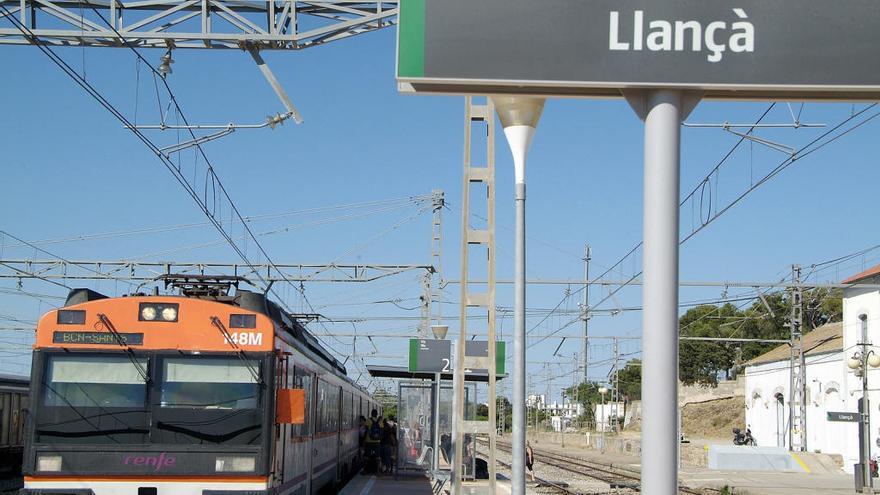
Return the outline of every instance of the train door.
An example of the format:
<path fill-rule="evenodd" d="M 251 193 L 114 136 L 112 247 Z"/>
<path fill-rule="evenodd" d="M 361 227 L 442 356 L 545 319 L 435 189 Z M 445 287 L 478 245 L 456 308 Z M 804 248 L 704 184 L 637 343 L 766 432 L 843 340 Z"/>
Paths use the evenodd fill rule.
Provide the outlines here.
<path fill-rule="evenodd" d="M 336 396 L 338 397 L 336 411 L 336 415 L 337 419 L 336 423 L 335 446 L 335 451 L 337 482 L 341 481 L 342 449 L 342 435 L 344 416 L 344 392 L 341 386 L 336 386 Z"/>
<path fill-rule="evenodd" d="M 313 390 L 311 395 L 313 399 L 310 409 L 314 421 L 312 423 L 310 431 L 310 443 L 308 453 L 309 493 L 315 493 L 319 487 L 315 484 L 316 479 L 314 471 L 317 465 L 315 462 L 319 453 L 318 442 L 318 435 L 322 430 L 323 419 L 319 414 L 323 397 L 322 392 L 321 382 L 318 378 L 318 375 L 313 373 L 311 376 Z"/>
<path fill-rule="evenodd" d="M 296 368 L 294 387 L 303 389 L 306 400 L 305 409 L 307 414 L 304 425 L 298 425 L 298 440 L 296 452 L 297 466 L 296 472 L 303 474 L 306 481 L 302 493 L 312 494 L 312 476 L 314 464 L 314 451 L 315 447 L 314 440 L 315 425 L 317 420 L 316 415 L 315 384 L 314 374 L 307 370 L 300 368 Z"/>
<path fill-rule="evenodd" d="M 12 431 L 11 423 L 12 417 L 12 398 L 14 394 L 11 392 L 8 393 L 0 392 L 0 449 L 8 447 L 15 444 L 10 434 Z"/>
<path fill-rule="evenodd" d="M 290 479 L 291 474 L 286 462 L 288 455 L 287 451 L 290 441 L 290 433 L 291 425 L 275 423 L 274 427 L 275 441 L 275 450 L 272 486 L 278 486 L 284 483 Z M 288 374 L 293 370 L 290 364 L 288 355 L 279 355 L 276 361 L 275 386 L 277 395 L 277 390 L 289 387 L 291 381 Z"/>

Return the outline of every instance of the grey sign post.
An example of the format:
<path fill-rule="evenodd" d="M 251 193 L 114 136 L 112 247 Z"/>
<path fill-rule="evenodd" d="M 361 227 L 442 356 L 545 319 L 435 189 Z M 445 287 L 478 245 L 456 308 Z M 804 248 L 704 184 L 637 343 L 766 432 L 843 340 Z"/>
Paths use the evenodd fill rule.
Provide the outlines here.
<path fill-rule="evenodd" d="M 627 95 L 628 101 L 645 124 L 644 165 L 643 245 L 643 335 L 642 390 L 643 423 L 642 430 L 642 494 L 651 495 L 678 493 L 678 458 L 669 454 L 670 447 L 679 445 L 678 404 L 677 400 L 679 335 L 678 309 L 680 133 L 681 123 L 699 101 L 698 97 L 676 90 L 649 90 Z"/>
<path fill-rule="evenodd" d="M 678 444 L 677 406 L 680 125 L 701 98 L 766 99 L 790 97 L 808 99 L 874 100 L 880 97 L 880 64 L 867 62 L 880 60 L 880 11 L 875 0 L 810 1 L 806 0 L 708 0 L 704 1 L 662 0 L 454 0 L 401 0 L 397 71 L 398 87 L 403 92 L 499 95 L 625 97 L 645 124 L 644 249 L 642 403 L 643 407 L 642 494 L 663 495 L 677 492 L 677 465 L 669 449 Z M 524 493 L 524 484 L 518 476 L 512 486 L 514 495 Z M 515 389 L 514 408 L 524 407 L 516 400 L 523 392 Z"/>

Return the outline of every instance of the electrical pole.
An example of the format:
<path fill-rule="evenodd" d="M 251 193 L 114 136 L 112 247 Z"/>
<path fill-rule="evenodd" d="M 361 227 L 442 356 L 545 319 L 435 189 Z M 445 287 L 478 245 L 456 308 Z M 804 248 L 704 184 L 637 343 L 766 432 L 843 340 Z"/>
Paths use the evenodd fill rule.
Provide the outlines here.
<path fill-rule="evenodd" d="M 583 292 L 582 311 L 584 338 L 584 343 L 583 350 L 584 356 L 583 361 L 584 363 L 583 378 L 584 383 L 588 383 L 589 377 L 589 326 L 588 324 L 590 315 L 589 310 L 589 266 L 591 258 L 591 248 L 589 244 L 585 244 L 584 257 L 584 277 L 585 283 Z"/>
<path fill-rule="evenodd" d="M 445 204 L 444 194 L 442 190 L 432 190 L 432 213 L 431 258 L 432 270 L 427 274 L 428 286 L 427 294 L 429 298 L 427 302 L 428 310 L 440 333 L 435 333 L 432 326 L 432 332 L 437 339 L 441 333 L 443 338 L 448 327 L 442 327 L 442 241 L 442 210 Z M 432 463 L 433 469 L 438 469 L 440 457 L 440 402 L 442 387 L 442 374 L 438 371 L 434 376 L 434 388 L 432 413 L 433 419 L 431 427 L 432 431 Z M 427 327 L 424 335 L 427 337 Z"/>
<path fill-rule="evenodd" d="M 618 340 L 615 336 L 613 340 L 613 351 L 614 355 L 613 376 L 614 387 L 612 396 L 614 401 L 613 411 L 614 417 L 613 421 L 615 431 L 619 433 L 619 422 L 618 418 L 619 414 L 618 408 L 619 400 L 619 382 L 618 378 L 619 374 L 619 353 Z"/>
<path fill-rule="evenodd" d="M 432 312 L 434 316 L 436 324 L 442 324 L 442 289 L 441 285 L 443 280 L 442 269 L 442 211 L 445 205 L 445 196 L 443 190 L 432 190 L 432 242 L 431 251 L 433 272 L 431 272 L 430 303 L 435 308 Z"/>
<path fill-rule="evenodd" d="M 796 264 L 792 266 L 792 280 L 797 286 L 791 290 L 791 305 L 789 326 L 790 330 L 790 358 L 789 443 L 790 451 L 806 451 L 806 384 L 805 361 L 802 339 L 803 334 L 802 323 L 802 304 L 803 290 L 801 286 L 801 267 Z"/>
<path fill-rule="evenodd" d="M 432 279 L 432 273 L 425 273 L 422 277 L 421 315 L 421 322 L 419 330 L 419 337 L 424 339 L 428 336 L 431 319 Z"/>
<path fill-rule="evenodd" d="M 497 430 L 496 425 L 497 412 L 496 373 L 496 346 L 495 261 L 495 115 L 494 104 L 490 98 L 485 104 L 477 104 L 469 95 L 465 100 L 464 137 L 464 161 L 462 191 L 460 322 L 459 339 L 456 348 L 455 380 L 453 406 L 454 465 L 452 481 L 453 493 L 461 493 L 463 451 L 465 396 L 465 368 L 474 368 L 470 357 L 466 356 L 467 325 L 469 309 L 478 308 L 485 310 L 487 327 L 488 355 L 484 358 L 487 363 L 488 399 L 488 411 L 487 432 L 489 444 L 488 460 L 488 486 L 490 494 L 496 491 L 495 459 Z M 475 283 L 469 282 L 469 249 L 472 245 L 485 247 L 485 258 L 477 256 L 476 261 L 485 259 L 487 278 L 484 291 L 475 291 Z M 480 183 L 485 189 L 487 219 L 485 229 L 471 228 L 471 188 Z M 521 391 L 515 388 L 513 405 L 514 419 L 514 438 L 517 434 L 517 418 L 524 422 L 520 425 L 523 445 L 525 430 L 524 420 L 525 408 L 524 397 L 516 392 L 525 392 L 525 382 L 523 378 Z M 486 139 L 475 148 L 485 151 L 485 158 L 480 158 L 472 153 L 472 139 L 483 134 Z"/>

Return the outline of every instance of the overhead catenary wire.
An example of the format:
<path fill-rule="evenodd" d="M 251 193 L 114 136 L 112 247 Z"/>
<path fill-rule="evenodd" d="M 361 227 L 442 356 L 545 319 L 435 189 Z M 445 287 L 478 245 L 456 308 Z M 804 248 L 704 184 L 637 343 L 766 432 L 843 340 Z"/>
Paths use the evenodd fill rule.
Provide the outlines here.
<path fill-rule="evenodd" d="M 304 216 L 343 210 L 356 210 L 360 213 L 355 215 L 351 214 L 323 219 L 301 224 L 297 224 L 284 227 L 292 230 L 297 228 L 308 227 L 357 218 L 368 214 L 389 211 L 386 207 L 392 209 L 430 200 L 431 196 L 411 196 L 407 197 L 320 207 L 257 215 L 253 215 L 242 217 L 245 222 L 250 223 L 294 216 Z M 129 236 L 163 233 L 212 226 L 211 222 L 190 222 L 187 223 L 94 233 L 29 241 L 29 243 L 7 244 L 5 248 L 15 248 L 25 246 L 41 246 L 74 242 L 106 239 Z M 268 235 L 274 231 L 260 232 L 258 235 Z"/>
<path fill-rule="evenodd" d="M 680 244 L 684 243 L 711 224 L 721 216 L 743 200 L 750 193 L 776 176 L 797 161 L 818 151 L 880 116 L 880 112 L 875 112 L 852 126 L 842 131 L 839 130 L 850 122 L 860 117 L 878 105 L 873 103 L 860 110 L 853 112 L 847 117 L 803 146 L 797 149 L 792 155 L 787 157 L 769 172 L 721 209 L 717 211 L 698 227 L 681 239 Z M 640 276 L 643 272 L 639 271 L 629 278 L 628 282 L 620 285 L 592 307 L 599 306 L 611 298 L 624 287 Z M 641 241 L 615 264 L 612 269 L 621 263 L 641 246 Z M 579 318 L 564 324 L 557 332 L 579 321 Z M 585 285 L 566 295 L 566 297 L 584 290 Z M 709 177 L 717 171 L 717 165 L 705 176 Z M 705 177 L 694 190 L 698 190 L 706 179 Z M 531 347 L 541 342 L 539 341 L 528 345 Z M 730 153 L 728 153 L 722 160 L 726 160 Z M 565 298 L 558 304 L 564 304 Z M 766 110 L 761 118 L 767 114 Z M 741 139 L 735 146 L 742 142 Z"/>
<path fill-rule="evenodd" d="M 44 44 L 38 42 L 39 37 L 11 13 L 4 5 L 0 5 L 3 13 L 24 35 L 35 41 L 34 45 L 70 78 L 137 137 L 157 158 L 172 175 L 196 203 L 221 236 L 225 238 L 232 248 L 247 265 L 254 266 L 248 256 L 235 242 L 224 228 L 217 215 L 216 195 L 214 208 L 208 208 L 207 197 L 203 200 L 194 188 L 182 174 L 181 169 L 173 163 L 162 150 L 139 130 L 112 104 L 96 89 L 50 48 Z M 254 244 L 269 264 L 274 265 L 271 258 L 255 236 L 221 182 L 202 147 L 197 143 L 195 147 L 206 164 L 207 170 L 205 177 L 206 182 L 210 179 L 211 187 L 217 189 L 228 202 L 231 209 Z M 189 123 L 167 81 L 162 77 L 162 81 L 178 114 L 185 124 Z M 265 289 L 273 294 L 287 311 L 292 313 L 286 302 L 277 295 L 272 287 L 261 274 L 254 271 L 263 284 Z M 128 48 L 152 70 L 154 74 L 159 74 L 131 44 L 123 41 L 122 45 Z M 125 39 L 94 7 L 91 3 L 86 0 L 89 6 L 120 39 Z M 344 355 L 331 346 L 327 346 L 338 355 Z M 196 139 L 194 132 L 189 128 L 191 138 Z M 277 270 L 281 277 L 285 278 L 282 272 Z M 296 287 L 291 281 L 287 280 L 290 285 Z"/>

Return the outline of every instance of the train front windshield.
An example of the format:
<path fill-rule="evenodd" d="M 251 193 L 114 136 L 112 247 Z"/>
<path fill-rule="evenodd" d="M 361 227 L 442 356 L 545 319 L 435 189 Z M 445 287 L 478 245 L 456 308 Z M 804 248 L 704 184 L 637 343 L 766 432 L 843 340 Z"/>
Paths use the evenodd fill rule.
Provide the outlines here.
<path fill-rule="evenodd" d="M 154 441 L 161 443 L 186 443 L 258 444 L 261 436 L 261 394 L 259 365 L 257 361 L 235 358 L 186 357 L 182 358 L 160 358 L 161 379 L 158 389 L 158 403 L 154 411 L 156 422 Z"/>
<path fill-rule="evenodd" d="M 234 356 L 185 356 L 82 354 L 46 354 L 35 420 L 35 443 L 108 444 L 170 444 L 259 445 L 262 439 L 265 402 L 261 361 Z"/>
<path fill-rule="evenodd" d="M 148 431 L 147 388 L 148 359 L 142 357 L 87 355 L 49 355 L 46 361 L 36 418 L 36 442 L 57 443 L 146 443 Z"/>

